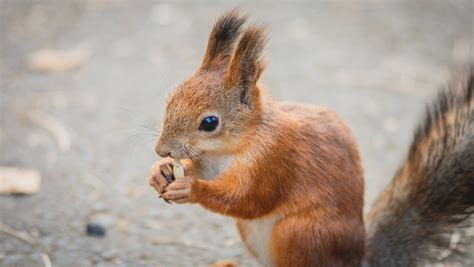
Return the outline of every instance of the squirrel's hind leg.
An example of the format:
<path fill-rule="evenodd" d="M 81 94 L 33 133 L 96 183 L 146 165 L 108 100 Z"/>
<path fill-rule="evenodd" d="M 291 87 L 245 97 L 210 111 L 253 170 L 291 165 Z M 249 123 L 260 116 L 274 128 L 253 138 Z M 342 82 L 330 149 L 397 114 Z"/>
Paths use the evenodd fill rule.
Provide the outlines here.
<path fill-rule="evenodd" d="M 301 266 L 345 266 L 360 266 L 363 259 L 364 253 L 365 232 L 363 223 L 353 220 L 347 220 L 331 218 L 324 218 L 318 217 L 313 213 L 307 213 L 299 215 L 294 215 L 281 221 L 274 227 L 270 241 L 269 248 L 274 266 L 292 266 L 296 267 Z"/>

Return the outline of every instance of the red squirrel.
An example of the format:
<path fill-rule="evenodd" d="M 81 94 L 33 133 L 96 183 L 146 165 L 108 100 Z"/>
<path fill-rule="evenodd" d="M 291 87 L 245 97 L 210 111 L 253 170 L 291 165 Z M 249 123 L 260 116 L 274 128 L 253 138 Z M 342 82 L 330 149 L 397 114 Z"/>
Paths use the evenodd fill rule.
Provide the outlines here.
<path fill-rule="evenodd" d="M 236 222 L 239 233 L 249 252 L 264 266 L 411 266 L 428 257 L 421 252 L 431 245 L 436 237 L 452 228 L 470 213 L 474 204 L 473 75 L 457 83 L 454 89 L 442 93 L 436 103 L 429 108 L 425 121 L 417 131 L 407 159 L 368 217 L 370 227 L 366 236 L 363 213 L 364 177 L 357 143 L 350 130 L 341 118 L 329 109 L 318 106 L 275 102 L 258 81 L 265 67 L 262 54 L 266 42 L 265 27 L 252 25 L 245 27 L 246 17 L 234 10 L 221 15 L 212 29 L 203 61 L 197 72 L 177 87 L 170 96 L 167 104 L 163 127 L 155 148 L 157 154 L 164 158 L 154 163 L 148 183 L 167 201 L 175 203 L 196 203 L 213 212 L 232 217 Z M 185 176 L 172 180 L 173 159 L 181 159 L 185 167 Z"/>

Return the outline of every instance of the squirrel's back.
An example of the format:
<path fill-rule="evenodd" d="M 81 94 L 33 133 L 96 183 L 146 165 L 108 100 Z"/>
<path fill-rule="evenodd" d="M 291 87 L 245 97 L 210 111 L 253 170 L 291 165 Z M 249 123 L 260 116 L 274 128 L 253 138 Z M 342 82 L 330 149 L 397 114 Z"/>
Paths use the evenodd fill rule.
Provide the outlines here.
<path fill-rule="evenodd" d="M 433 246 L 448 246 L 442 235 L 450 232 L 473 212 L 474 200 L 474 70 L 472 66 L 467 73 L 457 73 L 448 88 L 440 92 L 435 102 L 428 106 L 424 119 L 416 131 L 406 160 L 397 172 L 391 183 L 379 197 L 368 217 L 368 230 L 367 259 L 370 266 L 412 266 L 431 259 Z"/>

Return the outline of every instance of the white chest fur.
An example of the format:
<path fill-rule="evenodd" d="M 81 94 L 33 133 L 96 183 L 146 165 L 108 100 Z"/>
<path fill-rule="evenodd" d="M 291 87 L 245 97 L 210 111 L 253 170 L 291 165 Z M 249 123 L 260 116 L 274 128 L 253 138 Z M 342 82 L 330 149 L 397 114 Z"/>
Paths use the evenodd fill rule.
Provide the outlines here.
<path fill-rule="evenodd" d="M 223 155 L 225 156 L 214 156 L 206 157 L 206 161 L 203 165 L 205 166 L 202 171 L 205 179 L 210 180 L 214 179 L 226 170 L 231 164 L 234 158 L 233 156 L 227 156 Z"/>
<path fill-rule="evenodd" d="M 262 218 L 251 220 L 237 220 L 238 225 L 241 229 L 242 238 L 249 251 L 256 256 L 258 261 L 264 266 L 273 266 L 272 260 L 269 253 L 269 242 L 272 232 L 273 228 L 277 222 L 281 219 L 281 215 L 273 215 Z"/>

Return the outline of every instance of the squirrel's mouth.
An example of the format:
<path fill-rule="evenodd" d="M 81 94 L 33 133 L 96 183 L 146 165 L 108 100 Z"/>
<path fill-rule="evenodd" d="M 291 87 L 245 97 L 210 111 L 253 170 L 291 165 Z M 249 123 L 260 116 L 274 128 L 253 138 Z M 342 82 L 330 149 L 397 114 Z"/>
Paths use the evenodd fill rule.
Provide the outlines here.
<path fill-rule="evenodd" d="M 184 158 L 179 154 L 181 153 L 171 152 L 169 155 L 169 157 L 175 160 L 181 160 Z"/>
<path fill-rule="evenodd" d="M 172 159 L 177 160 L 181 160 L 186 159 L 193 160 L 194 156 L 189 151 L 183 150 L 180 150 L 176 151 L 171 151 L 170 155 L 169 155 Z"/>
<path fill-rule="evenodd" d="M 203 152 L 189 146 L 185 146 L 187 147 L 182 147 L 181 149 L 171 152 L 170 157 L 177 160 L 182 160 L 184 159 L 194 161 L 202 159 L 204 159 L 205 156 Z"/>

